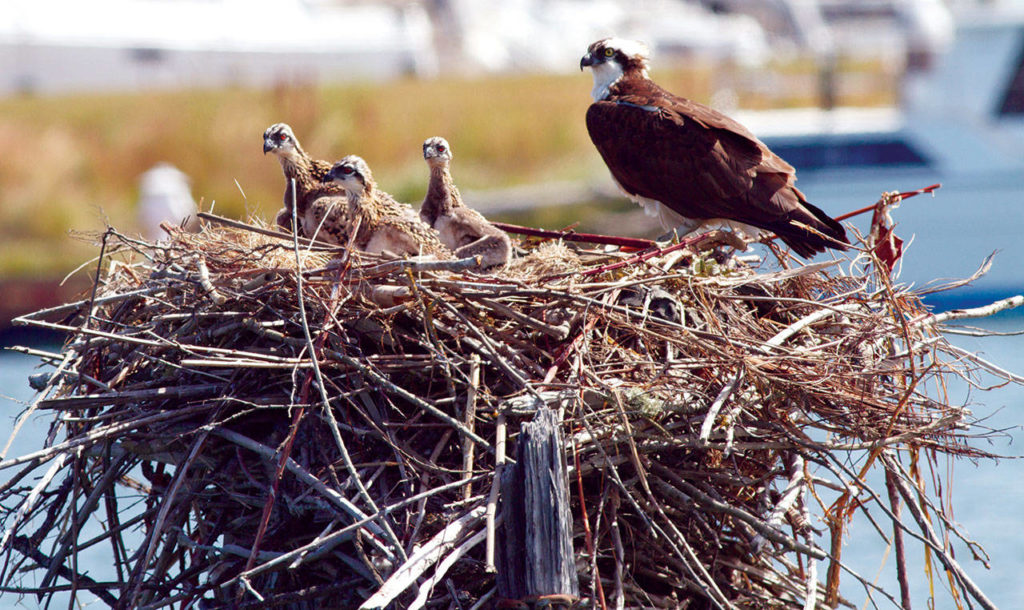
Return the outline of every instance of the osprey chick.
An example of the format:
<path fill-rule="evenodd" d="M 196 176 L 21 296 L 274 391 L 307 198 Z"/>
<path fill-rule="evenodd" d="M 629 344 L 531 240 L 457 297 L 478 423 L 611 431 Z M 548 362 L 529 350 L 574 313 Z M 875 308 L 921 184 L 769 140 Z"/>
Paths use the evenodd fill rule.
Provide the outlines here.
<path fill-rule="evenodd" d="M 398 202 L 388 194 L 377 189 L 368 165 L 363 159 L 355 155 L 349 155 L 334 165 L 325 177 L 325 181 L 334 183 L 345 190 L 348 205 L 347 214 L 351 221 L 349 228 L 357 227 L 354 242 L 355 248 L 374 253 L 387 252 L 398 256 L 427 254 L 443 259 L 452 259 L 452 253 L 440 240 L 437 232 L 411 214 L 409 206 Z"/>
<path fill-rule="evenodd" d="M 297 215 L 300 235 L 312 237 L 311 233 L 304 231 L 303 221 L 311 201 L 328 193 L 341 193 L 340 189 L 332 185 L 324 184 L 323 179 L 333 166 L 330 162 L 313 159 L 301 147 L 290 126 L 285 123 L 278 123 L 271 126 L 264 132 L 263 150 L 264 154 L 271 152 L 277 156 L 281 164 L 286 180 L 283 209 L 277 213 L 276 224 L 290 233 L 293 197 L 291 179 L 295 179 L 296 187 L 294 199 L 297 206 Z"/>
<path fill-rule="evenodd" d="M 457 259 L 480 256 L 480 268 L 506 267 L 511 255 L 511 242 L 507 234 L 494 226 L 480 213 L 464 205 L 459 192 L 452 179 L 449 167 L 453 154 L 447 141 L 440 137 L 432 137 L 423 142 L 423 156 L 430 169 L 430 179 L 427 193 L 420 209 L 419 216 L 422 221 L 437 231 L 442 242 L 455 253 Z"/>
<path fill-rule="evenodd" d="M 828 248 L 844 250 L 849 243 L 842 225 L 811 204 L 795 186 L 795 169 L 779 157 L 738 122 L 706 106 L 675 95 L 655 84 L 647 75 L 647 48 L 639 42 L 610 38 L 592 43 L 579 68 L 590 67 L 594 76 L 593 101 L 585 115 L 589 134 L 619 187 L 649 214 L 658 217 L 666 230 L 681 225 L 689 232 L 706 225 L 723 222 L 755 236 L 762 230 L 774 232 L 799 255 L 808 258 Z"/>

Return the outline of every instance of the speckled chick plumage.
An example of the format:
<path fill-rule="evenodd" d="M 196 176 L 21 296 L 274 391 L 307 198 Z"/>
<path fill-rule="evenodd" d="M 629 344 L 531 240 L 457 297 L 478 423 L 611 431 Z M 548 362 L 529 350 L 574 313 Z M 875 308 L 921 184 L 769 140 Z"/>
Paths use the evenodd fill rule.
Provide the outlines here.
<path fill-rule="evenodd" d="M 332 166 L 330 162 L 313 158 L 303 150 L 290 126 L 285 123 L 276 123 L 265 130 L 263 138 L 263 154 L 273 153 L 280 161 L 286 182 L 282 209 L 278 212 L 275 220 L 277 225 L 287 231 L 291 232 L 291 221 L 293 197 L 291 179 L 295 180 L 296 189 L 294 200 L 296 204 L 300 235 L 310 237 L 311 233 L 305 232 L 303 226 L 309 223 L 304 218 L 312 201 L 329 194 L 342 195 L 342 188 L 323 181 Z"/>
<path fill-rule="evenodd" d="M 364 251 L 377 253 L 386 252 L 399 256 L 414 255 L 430 255 L 440 259 L 449 259 L 453 256 L 451 250 L 442 243 L 437 232 L 417 218 L 411 211 L 408 205 L 397 202 L 393 197 L 377 188 L 368 165 L 363 159 L 355 155 L 349 155 L 334 165 L 325 179 L 341 186 L 346 192 L 349 227 L 357 227 L 353 243 L 356 248 Z"/>
<path fill-rule="evenodd" d="M 464 205 L 459 191 L 455 185 L 450 172 L 450 163 L 453 156 L 450 145 L 443 137 L 432 137 L 423 142 L 423 156 L 430 169 L 430 179 L 428 190 L 420 209 L 420 219 L 437 231 L 442 242 L 455 253 L 456 258 L 481 257 L 480 268 L 505 268 L 511 256 L 511 242 L 506 233 L 495 227 L 479 212 Z"/>

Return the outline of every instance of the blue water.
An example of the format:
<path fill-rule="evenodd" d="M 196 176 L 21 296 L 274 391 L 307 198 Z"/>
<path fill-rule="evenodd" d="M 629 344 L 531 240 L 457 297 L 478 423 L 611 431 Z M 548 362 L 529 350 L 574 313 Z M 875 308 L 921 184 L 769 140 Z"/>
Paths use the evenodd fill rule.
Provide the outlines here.
<path fill-rule="evenodd" d="M 972 559 L 963 544 L 956 545 L 957 556 L 968 574 L 1000 608 L 1024 608 L 1024 533 L 1024 483 L 1024 462 L 1016 458 L 975 463 L 965 460 L 951 462 L 953 516 L 966 530 L 969 537 L 982 545 L 991 557 L 991 570 Z M 1024 386 L 1010 385 L 985 392 L 969 392 L 963 384 L 954 383 L 950 390 L 953 401 L 970 402 L 975 415 L 987 417 L 992 428 L 1006 429 L 1008 436 L 981 444 L 987 450 L 1009 456 L 1024 456 L 1019 440 L 1023 438 L 1020 423 L 1024 418 Z M 861 518 L 851 524 L 843 560 L 871 581 L 878 575 L 878 583 L 898 596 L 894 562 L 880 563 L 886 552 L 871 526 Z M 11 352 L 0 352 L 0 415 L 7 426 L 0 435 L 5 440 L 16 416 L 33 396 L 25 378 L 34 371 L 35 359 Z M 957 346 L 982 353 L 985 358 L 1017 373 L 1024 373 L 1024 336 L 977 338 L 957 336 L 951 339 Z M 47 413 L 30 418 L 8 455 L 27 453 L 40 448 L 48 427 Z M 920 544 L 908 539 L 914 606 L 924 608 L 928 590 Z M 1024 330 L 1024 312 L 1003 315 L 984 321 L 986 328 L 1002 332 Z M 867 599 L 863 590 L 849 575 L 843 575 L 842 594 L 861 608 Z M 0 594 L 0 608 L 37 608 L 34 598 L 18 599 L 14 594 Z M 93 577 L 103 578 L 104 568 L 110 561 L 98 548 L 96 554 L 85 559 Z M 939 592 L 937 608 L 954 607 L 947 593 Z M 945 475 L 947 462 L 941 461 L 944 485 L 950 485 Z M 66 599 L 59 598 L 54 607 L 66 606 Z M 933 580 L 939 588 L 944 582 L 941 575 Z M 821 564 L 818 574 L 823 577 L 826 567 Z M 881 599 L 878 607 L 889 607 Z M 0 480 L 4 480 L 6 473 L 0 471 Z"/>
<path fill-rule="evenodd" d="M 955 544 L 956 556 L 968 575 L 999 608 L 1024 608 L 1024 580 L 1019 576 L 1024 570 L 1024 514 L 1019 507 L 1024 506 L 1024 462 L 1017 458 L 1023 455 L 1024 387 L 1012 384 L 986 392 L 972 391 L 963 382 L 954 382 L 950 387 L 950 397 L 954 404 L 968 403 L 976 416 L 985 418 L 990 428 L 1006 430 L 1006 435 L 993 440 L 976 443 L 978 447 L 1012 458 L 995 461 L 939 460 L 938 467 L 944 486 L 952 489 L 952 512 L 954 520 L 966 529 L 966 537 L 980 543 L 991 558 L 991 570 L 971 558 L 971 554 L 962 542 Z M 866 519 L 856 519 L 851 526 L 851 541 L 844 551 L 844 557 L 861 575 L 872 579 L 881 572 L 878 583 L 898 596 L 894 562 L 891 554 L 887 563 L 881 564 L 884 548 Z M 1018 374 L 1024 374 L 1024 336 L 994 337 L 986 338 L 951 336 L 951 342 L 960 347 L 979 353 L 987 360 Z M 925 574 L 922 544 L 905 537 L 910 563 L 910 581 L 915 607 L 921 607 L 928 594 L 928 582 Z M 1008 332 L 1024 330 L 1024 312 L 974 323 L 993 331 Z M 843 592 L 852 600 L 862 604 L 865 596 L 845 575 Z M 937 608 L 955 608 L 947 593 L 937 595 Z M 940 573 L 933 581 L 940 592 L 946 581 Z M 888 535 L 892 529 L 886 525 L 882 526 Z M 910 516 L 904 507 L 903 516 L 909 520 Z M 883 517 L 875 510 L 876 519 Z"/>
<path fill-rule="evenodd" d="M 41 371 L 52 371 L 52 367 L 37 367 L 40 359 L 3 349 L 0 353 L 0 427 L 0 448 L 7 443 L 18 417 L 36 395 L 27 382 L 28 376 Z M 42 449 L 54 414 L 46 411 L 37 411 L 26 419 L 5 457 L 14 457 Z M 81 570 L 98 581 L 113 579 L 113 571 L 109 547 L 103 548 L 99 544 L 80 553 L 78 562 Z M 17 608 L 39 608 L 40 604 L 34 596 L 21 596 L 11 593 L 0 593 L 0 609 Z M 68 607 L 68 594 L 59 593 L 54 596 L 51 608 Z M 95 522 L 87 527 L 88 531 L 83 530 L 83 538 L 88 539 L 102 532 Z M 78 601 L 84 604 L 95 598 L 87 592 L 78 596 Z M 32 346 L 48 351 L 59 351 L 60 345 L 43 345 Z M 23 584 L 35 583 L 43 574 L 36 573 L 27 577 Z M 0 481 L 7 481 L 9 471 L 0 471 Z M 50 550 L 44 541 L 42 550 L 49 555 Z M 45 469 L 37 469 L 35 476 L 40 476 Z M 34 484 L 37 479 L 33 477 L 26 484 Z M 57 584 L 67 584 L 58 579 Z M 60 482 L 58 478 L 51 487 Z"/>
<path fill-rule="evenodd" d="M 935 171 L 879 168 L 870 172 L 800 172 L 798 184 L 812 202 L 834 216 L 874 204 L 883 191 L 910 191 L 936 183 L 943 185 L 932 194 L 924 194 L 907 199 L 891 212 L 896 234 L 905 241 L 899 276 L 901 283 L 920 286 L 937 279 L 966 278 L 973 274 L 988 256 L 995 255 L 989 272 L 968 287 L 954 291 L 951 296 L 957 299 L 999 298 L 1024 292 L 1024 275 L 1020 266 L 1024 257 L 1024 216 L 1019 208 L 1024 192 L 1024 174 L 1004 172 L 987 176 L 944 175 Z M 866 236 L 870 228 L 871 214 L 864 214 L 843 222 Z"/>

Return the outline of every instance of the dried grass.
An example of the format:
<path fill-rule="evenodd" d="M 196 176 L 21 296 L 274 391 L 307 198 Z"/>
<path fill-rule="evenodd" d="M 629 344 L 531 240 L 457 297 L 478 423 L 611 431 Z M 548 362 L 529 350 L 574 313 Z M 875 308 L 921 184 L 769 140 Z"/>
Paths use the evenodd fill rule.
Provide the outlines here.
<path fill-rule="evenodd" d="M 942 390 L 952 376 L 975 383 L 983 362 L 952 347 L 939 332 L 948 316 L 930 314 L 916 295 L 873 273 L 871 264 L 825 263 L 802 266 L 780 255 L 781 271 L 763 272 L 737 259 L 672 253 L 609 271 L 597 271 L 627 255 L 552 244 L 540 245 L 501 276 L 474 276 L 391 266 L 373 257 L 304 249 L 252 230 L 209 225 L 198 235 L 176 232 L 166 243 L 150 244 L 107 231 L 94 295 L 75 304 L 25 317 L 24 322 L 71 333 L 33 409 L 53 414 L 53 438 L 45 449 L 0 463 L 19 470 L 3 488 L 2 578 L 5 587 L 45 597 L 59 587 L 89 592 L 118 607 L 223 606 L 356 607 L 367 600 L 404 607 L 486 607 L 497 597 L 483 544 L 499 421 L 514 444 L 518 426 L 543 405 L 559 408 L 565 433 L 581 591 L 595 605 L 673 608 L 825 608 L 841 603 L 839 579 L 856 581 L 878 604 L 898 598 L 840 565 L 848 519 L 859 511 L 876 518 L 877 534 L 901 546 L 903 535 L 924 538 L 962 598 L 990 605 L 954 560 L 949 540 L 958 534 L 940 499 L 926 492 L 919 464 L 941 456 L 988 457 L 973 441 L 982 433 L 968 409 L 950 403 Z M 75 557 L 94 544 L 109 545 L 117 577 L 110 583 L 93 582 Z M 871 489 L 867 473 L 885 472 L 888 489 Z M 102 523 L 101 533 L 83 534 L 88 523 Z M 958 316 L 984 315 L 1017 301 Z"/>

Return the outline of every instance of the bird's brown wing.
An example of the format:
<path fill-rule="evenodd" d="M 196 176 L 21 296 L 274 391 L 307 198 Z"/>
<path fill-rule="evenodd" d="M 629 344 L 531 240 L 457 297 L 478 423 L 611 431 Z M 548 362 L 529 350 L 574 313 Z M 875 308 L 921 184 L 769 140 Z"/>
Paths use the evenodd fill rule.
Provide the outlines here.
<path fill-rule="evenodd" d="M 775 232 L 805 256 L 833 244 L 813 234 L 817 231 L 843 242 L 846 234 L 841 226 L 817 208 L 808 204 L 803 196 L 792 184 L 795 180 L 793 168 L 770 150 L 739 123 L 707 107 L 652 87 L 645 91 L 615 95 L 610 101 L 595 102 L 587 111 L 587 124 L 592 140 L 619 184 L 629 193 L 658 201 L 685 217 L 697 219 L 726 218 Z M 793 220 L 814 228 L 810 232 L 793 224 Z"/>
<path fill-rule="evenodd" d="M 310 166 L 310 174 L 313 179 L 318 182 L 322 182 L 331 169 L 333 164 L 327 161 L 316 159 L 311 159 Z"/>
<path fill-rule="evenodd" d="M 592 104 L 587 113 L 587 124 L 592 140 L 615 178 L 628 193 L 659 201 L 685 217 L 701 219 L 723 217 L 742 220 L 747 214 L 731 205 L 751 189 L 756 168 L 761 162 L 760 148 L 726 130 L 711 128 L 701 121 L 683 113 L 665 109 L 649 110 L 651 100 L 641 99 L 635 100 L 603 101 Z"/>

